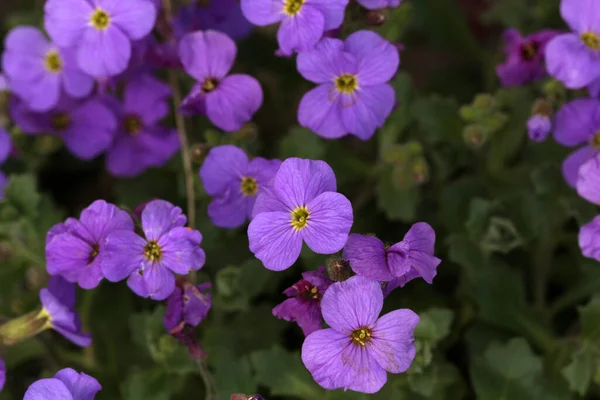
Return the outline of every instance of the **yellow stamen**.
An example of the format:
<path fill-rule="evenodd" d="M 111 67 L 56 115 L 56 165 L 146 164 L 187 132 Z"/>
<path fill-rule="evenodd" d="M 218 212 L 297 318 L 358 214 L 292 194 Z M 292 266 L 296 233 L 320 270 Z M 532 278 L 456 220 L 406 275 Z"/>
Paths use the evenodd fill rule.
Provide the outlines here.
<path fill-rule="evenodd" d="M 299 206 L 294 209 L 291 213 L 292 218 L 291 219 L 291 224 L 296 230 L 300 230 L 304 228 L 307 224 L 310 217 L 310 213 L 305 206 Z"/>
<path fill-rule="evenodd" d="M 98 30 L 103 30 L 107 29 L 110 25 L 111 21 L 110 15 L 105 11 L 100 8 L 96 8 L 96 9 L 92 14 L 90 18 L 90 24 Z"/>
<path fill-rule="evenodd" d="M 257 183 L 255 179 L 251 177 L 244 177 L 242 178 L 241 187 L 241 191 L 244 196 L 252 196 L 256 195 L 258 188 L 258 187 Z"/>
<path fill-rule="evenodd" d="M 62 64 L 62 60 L 60 56 L 58 51 L 54 49 L 47 51 L 44 60 L 44 66 L 48 71 L 53 73 L 57 73 L 61 72 L 63 67 Z"/>
<path fill-rule="evenodd" d="M 340 92 L 346 94 L 351 94 L 358 89 L 358 81 L 356 75 L 348 74 L 344 73 L 334 79 L 336 89 Z"/>

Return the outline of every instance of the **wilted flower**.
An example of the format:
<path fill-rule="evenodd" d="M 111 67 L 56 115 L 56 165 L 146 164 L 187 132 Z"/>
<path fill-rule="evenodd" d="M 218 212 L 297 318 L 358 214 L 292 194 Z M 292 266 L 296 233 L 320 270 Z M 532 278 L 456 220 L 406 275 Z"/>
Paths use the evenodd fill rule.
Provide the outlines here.
<path fill-rule="evenodd" d="M 23 400 L 93 400 L 102 387 L 96 379 L 84 373 L 78 373 L 74 370 L 70 368 L 60 370 L 53 378 L 48 378 L 39 380 L 30 385 L 25 394 Z"/>
<path fill-rule="evenodd" d="M 194 285 L 188 281 L 182 280 L 181 284 L 177 286 L 171 295 L 167 298 L 167 305 L 166 314 L 163 319 L 165 327 L 169 333 L 174 334 L 181 332 L 186 325 L 193 326 L 197 326 L 207 315 L 211 307 L 211 295 L 209 291 L 212 285 L 209 283 L 203 283 L 199 285 Z"/>

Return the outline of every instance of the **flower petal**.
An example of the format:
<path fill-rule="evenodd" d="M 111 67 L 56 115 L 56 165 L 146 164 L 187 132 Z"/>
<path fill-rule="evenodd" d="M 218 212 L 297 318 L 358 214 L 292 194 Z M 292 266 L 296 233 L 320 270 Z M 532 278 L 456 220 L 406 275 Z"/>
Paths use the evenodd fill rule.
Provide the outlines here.
<path fill-rule="evenodd" d="M 303 300 L 297 297 L 290 298 L 273 308 L 272 312 L 275 317 L 297 323 L 302 330 L 304 335 L 307 336 L 316 331 L 322 329 L 322 318 L 319 304 L 315 301 Z"/>
<path fill-rule="evenodd" d="M 308 128 L 320 136 L 330 139 L 335 139 L 345 136 L 348 132 L 344 125 L 341 115 L 339 97 L 335 91 L 333 84 L 323 84 L 306 93 L 301 100 L 298 111 L 298 120 L 301 126 Z"/>
<path fill-rule="evenodd" d="M 240 181 L 245 174 L 249 162 L 246 153 L 238 147 L 231 145 L 214 146 L 204 161 L 199 173 L 205 191 L 212 196 L 222 195 L 228 189 L 232 183 Z"/>
<path fill-rule="evenodd" d="M 149 267 L 145 268 L 143 272 L 143 279 L 146 288 L 145 297 L 146 297 L 159 301 L 164 300 L 172 294 L 175 288 L 175 278 L 172 272 L 165 267 L 155 263 L 154 263 Z"/>
<path fill-rule="evenodd" d="M 273 181 L 268 186 L 262 186 L 259 191 L 251 213 L 251 217 L 253 218 L 257 215 L 264 212 L 283 212 L 288 213 L 290 210 L 288 206 L 281 200 L 273 187 Z"/>
<path fill-rule="evenodd" d="M 284 270 L 292 266 L 299 256 L 302 246 L 302 239 L 300 235 L 291 225 L 291 217 L 289 213 L 281 212 L 265 212 L 257 215 L 251 222 L 248 228 L 249 247 L 256 257 L 263 262 L 265 268 L 276 271 Z"/>
<path fill-rule="evenodd" d="M 579 195 L 586 200 L 597 205 L 600 205 L 600 159 L 597 153 L 596 155 L 581 165 L 578 171 L 578 176 L 576 184 L 576 188 Z"/>
<path fill-rule="evenodd" d="M 280 21 L 283 16 L 283 4 L 281 0 L 241 0 L 241 6 L 242 12 L 246 19 L 255 25 L 262 26 L 270 25 Z"/>
<path fill-rule="evenodd" d="M 47 270 L 50 275 L 62 275 L 71 282 L 75 282 L 80 274 L 90 263 L 93 250 L 90 244 L 78 236 L 70 233 L 63 233 L 55 236 L 51 242 L 46 247 Z"/>
<path fill-rule="evenodd" d="M 564 105 L 556 114 L 555 121 L 554 137 L 557 142 L 564 146 L 570 147 L 583 144 L 590 140 L 596 132 L 600 131 L 600 101 L 596 99 L 582 99 L 574 100 Z"/>
<path fill-rule="evenodd" d="M 350 35 L 345 41 L 344 50 L 356 57 L 358 64 L 358 77 L 359 85 L 364 86 L 375 85 L 385 83 L 392 79 L 397 72 L 400 63 L 400 59 L 398 49 L 375 32 L 366 30 L 361 30 Z"/>
<path fill-rule="evenodd" d="M 170 108 L 167 100 L 171 95 L 171 90 L 168 85 L 148 74 L 145 74 L 136 76 L 128 81 L 124 95 L 124 109 L 127 114 L 134 114 L 140 117 L 147 126 L 154 125 L 169 114 Z"/>
<path fill-rule="evenodd" d="M 5 50 L 2 56 L 2 69 L 10 81 L 15 80 L 29 81 L 38 79 L 47 72 L 44 68 L 43 62 L 46 52 L 52 48 L 41 31 L 34 27 L 20 26 L 11 30 L 6 37 L 4 46 Z"/>
<path fill-rule="evenodd" d="M 231 38 L 224 34 L 216 31 L 199 31 L 187 34 L 181 38 L 179 45 L 179 55 L 187 73 L 201 82 L 209 78 L 221 80 L 227 75 L 232 66 L 237 54 L 237 49 L 235 44 Z"/>
<path fill-rule="evenodd" d="M 146 243 L 142 238 L 132 231 L 120 230 L 109 234 L 105 240 L 103 255 L 101 261 L 101 267 L 105 276 L 109 281 L 116 282 L 121 281 L 138 269 L 142 267 L 144 259 L 143 254 L 144 247 Z"/>
<path fill-rule="evenodd" d="M 331 192 L 324 192 L 308 203 L 307 208 L 310 214 L 308 222 L 304 228 L 300 231 L 303 238 L 310 249 L 316 253 L 321 254 L 332 254 L 342 249 L 347 242 L 349 233 L 353 222 L 353 212 L 351 203 L 346 197 L 339 193 Z"/>
<path fill-rule="evenodd" d="M 596 32 L 600 32 L 600 7 L 596 0 L 563 0 L 560 4 L 560 11 L 563 18 L 572 29 L 581 33 L 592 30 Z"/>
<path fill-rule="evenodd" d="M 71 126 L 61 134 L 65 142 L 66 147 L 75 155 L 80 158 L 86 160 L 94 158 L 106 151 L 112 143 L 117 129 L 117 120 L 113 112 L 104 103 L 97 99 L 91 99 L 75 109 L 71 114 Z"/>
<path fill-rule="evenodd" d="M 202 236 L 198 231 L 182 227 L 177 227 L 172 229 L 167 233 L 162 235 L 158 243 L 162 251 L 162 257 L 160 264 L 164 267 L 178 274 L 186 274 L 192 270 L 199 270 L 204 264 L 204 253 L 199 253 Z"/>
<path fill-rule="evenodd" d="M 561 81 L 567 88 L 574 89 L 583 88 L 592 82 L 600 76 L 600 54 L 586 47 L 577 34 L 563 34 L 558 36 L 548 43 L 545 52 L 546 67 L 549 74 L 554 78 Z"/>
<path fill-rule="evenodd" d="M 324 30 L 326 31 L 338 28 L 342 25 L 344 19 L 345 9 L 348 4 L 348 0 L 310 0 L 306 2 L 306 3 L 317 8 L 324 15 L 325 19 L 324 26 Z"/>
<path fill-rule="evenodd" d="M 323 192 L 336 192 L 336 178 L 334 173 L 330 166 L 325 162 L 320 160 L 311 160 L 296 158 L 288 158 L 281 165 L 274 179 L 274 189 L 278 197 L 291 211 L 299 206 L 305 206 Z"/>
<path fill-rule="evenodd" d="M 94 87 L 94 79 L 90 76 L 81 71 L 77 65 L 76 56 L 76 51 L 71 48 L 67 49 L 61 49 L 60 52 L 64 64 L 62 78 L 63 86 L 66 93 L 70 96 L 76 98 L 80 98 L 85 97 L 90 94 Z"/>
<path fill-rule="evenodd" d="M 78 330 L 73 330 L 69 328 L 64 327 L 59 324 L 54 324 L 53 329 L 59 333 L 67 339 L 73 343 L 81 347 L 89 347 L 92 343 L 92 339 L 90 333 L 83 333 Z"/>
<path fill-rule="evenodd" d="M 584 163 L 596 155 L 599 152 L 591 146 L 585 146 L 572 153 L 564 159 L 562 166 L 562 172 L 565 179 L 568 184 L 572 187 L 576 186 L 579 169 Z"/>
<path fill-rule="evenodd" d="M 129 214 L 116 206 L 103 200 L 95 200 L 92 204 L 82 211 L 80 218 L 81 223 L 87 227 L 97 242 L 108 234 L 117 230 L 123 230 L 134 231 L 134 224 Z"/>
<path fill-rule="evenodd" d="M 393 279 L 393 275 L 389 271 L 386 260 L 386 254 L 383 242 L 377 238 L 373 236 L 354 234 L 348 236 L 348 240 L 344 247 L 343 256 L 345 260 L 349 261 L 351 269 L 357 274 L 372 279 L 380 281 L 388 281 Z"/>
<path fill-rule="evenodd" d="M 600 262 L 600 242 L 598 239 L 600 236 L 600 216 L 596 216 L 594 219 L 580 228 L 578 239 L 579 246 L 582 252 L 585 257 L 594 259 Z"/>
<path fill-rule="evenodd" d="M 111 27 L 104 31 L 100 31 L 93 29 L 87 30 L 78 49 L 77 60 L 80 67 L 83 71 L 94 77 L 104 77 L 117 75 L 125 70 L 129 62 L 131 55 L 131 45 L 130 41 L 124 33 L 117 27 Z"/>
<path fill-rule="evenodd" d="M 156 21 L 156 17 L 157 11 L 155 6 L 149 0 L 130 0 L 126 1 L 118 0 L 102 0 L 100 4 L 110 15 L 111 21 L 130 37 L 132 40 L 139 40 L 150 33 Z"/>
<path fill-rule="evenodd" d="M 70 400 L 74 399 L 67 387 L 61 380 L 52 378 L 38 380 L 30 385 L 25 394 L 23 400 L 55 400 L 59 399 Z"/>
<path fill-rule="evenodd" d="M 84 373 L 78 373 L 74 370 L 70 368 L 66 368 L 59 371 L 54 377 L 56 379 L 62 381 L 72 394 L 75 400 L 92 400 L 98 391 L 99 391 L 103 388 L 96 379 Z"/>
<path fill-rule="evenodd" d="M 354 377 L 347 389 L 359 392 L 370 394 L 378 392 L 384 386 L 387 381 L 387 373 L 379 364 L 372 353 L 370 348 L 352 345 L 349 349 L 351 353 L 347 356 L 354 361 L 351 365 L 353 369 Z"/>
<path fill-rule="evenodd" d="M 58 104 L 61 90 L 61 82 L 58 75 L 49 74 L 45 74 L 40 77 L 40 79 L 34 82 L 14 81 L 12 83 L 12 90 L 25 101 L 31 110 L 39 112 L 45 112 L 50 110 Z"/>
<path fill-rule="evenodd" d="M 381 85 L 370 86 L 359 89 L 355 95 L 351 104 L 345 107 L 346 102 L 342 99 L 341 112 L 342 120 L 345 127 L 348 132 L 357 136 L 363 140 L 367 140 L 372 137 L 376 129 L 384 125 L 394 106 L 396 97 L 394 89 L 389 84 L 379 84 Z"/>
<path fill-rule="evenodd" d="M 312 49 L 319 42 L 324 32 L 325 22 L 325 18 L 322 12 L 315 7 L 308 4 L 304 4 L 299 12 L 294 17 L 285 16 L 282 21 L 277 36 L 280 48 L 284 54 L 289 55 L 295 52 L 307 51 Z"/>
<path fill-rule="evenodd" d="M 306 79 L 316 83 L 329 83 L 338 75 L 344 72 L 344 57 L 343 52 L 345 43 L 341 40 L 332 38 L 323 38 L 312 50 L 299 53 L 297 57 L 297 68 L 299 73 Z"/>
<path fill-rule="evenodd" d="M 166 234 L 171 230 L 177 227 L 185 226 L 187 219 L 180 208 L 164 200 L 153 200 L 147 204 L 142 213 L 142 227 L 148 240 L 158 240 L 162 235 Z"/>
<path fill-rule="evenodd" d="M 88 1 L 74 0 L 48 0 L 45 4 L 44 10 L 45 14 L 44 23 L 45 29 L 54 42 L 59 46 L 64 47 L 68 47 L 73 45 L 81 39 L 89 28 L 89 20 L 90 16 L 93 12 L 93 7 Z"/>
<path fill-rule="evenodd" d="M 414 339 L 414 331 L 420 320 L 419 315 L 408 309 L 399 309 L 391 312 L 382 316 L 376 323 L 372 331 L 372 342 L 368 345 L 370 354 L 374 357 L 382 368 L 391 373 L 403 373 L 409 368 L 416 355 L 416 348 L 413 343 Z"/>
<path fill-rule="evenodd" d="M 248 206 L 247 197 L 241 194 L 239 184 L 236 182 L 221 195 L 212 199 L 208 207 L 208 214 L 214 224 L 219 227 L 226 228 L 235 228 L 241 226 L 245 221 L 249 213 Z"/>

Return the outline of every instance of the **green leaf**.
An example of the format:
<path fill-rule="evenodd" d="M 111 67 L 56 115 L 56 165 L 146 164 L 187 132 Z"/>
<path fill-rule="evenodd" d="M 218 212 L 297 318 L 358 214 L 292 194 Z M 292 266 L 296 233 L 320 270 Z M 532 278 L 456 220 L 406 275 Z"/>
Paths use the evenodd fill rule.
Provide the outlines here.
<path fill-rule="evenodd" d="M 579 308 L 579 312 L 582 326 L 582 339 L 595 343 L 600 344 L 600 295 L 593 297 L 588 304 Z"/>
<path fill-rule="evenodd" d="M 461 140 L 462 122 L 459 116 L 459 106 L 454 98 L 445 98 L 438 95 L 434 95 L 427 98 L 420 98 L 416 100 L 411 109 L 412 114 L 425 134 L 426 140 L 431 143 L 448 142 L 455 142 Z"/>
<path fill-rule="evenodd" d="M 229 394 L 234 393 L 256 393 L 256 383 L 252 375 L 250 359 L 246 356 L 237 358 L 232 356 L 230 352 L 221 352 L 218 357 L 214 358 L 214 366 L 215 372 L 214 377 L 221 399 L 225 400 L 229 400 Z"/>
<path fill-rule="evenodd" d="M 581 349 L 577 350 L 573 355 L 571 362 L 562 371 L 562 373 L 569 385 L 570 390 L 577 392 L 578 394 L 582 396 L 586 393 L 593 378 L 596 373 L 597 368 L 598 356 L 592 349 L 585 345 Z"/>
<path fill-rule="evenodd" d="M 398 108 L 391 113 L 382 129 L 377 136 L 379 141 L 380 154 L 382 154 L 393 145 L 397 143 L 405 129 L 409 124 L 412 118 L 410 110 L 410 101 L 412 90 L 412 82 L 409 73 L 400 72 L 392 83 L 396 93 L 396 100 L 398 104 Z"/>
<path fill-rule="evenodd" d="M 218 271 L 216 276 L 215 295 L 214 301 L 217 306 L 224 310 L 232 311 L 237 310 L 247 310 L 250 306 L 252 298 L 262 292 L 272 280 L 274 277 L 268 270 L 263 267 L 261 262 L 255 259 L 251 259 L 239 266 L 228 266 Z"/>
<path fill-rule="evenodd" d="M 407 222 L 415 222 L 417 209 L 420 199 L 420 191 L 418 187 L 398 188 L 392 182 L 390 172 L 382 174 L 377 184 L 376 190 L 377 194 L 377 202 L 380 209 L 386 214 L 389 219 Z"/>
<path fill-rule="evenodd" d="M 316 160 L 323 159 L 325 152 L 325 144 L 323 139 L 309 129 L 301 127 L 295 127 L 281 140 L 279 152 L 281 159 L 285 159 L 291 157 L 297 157 Z"/>
<path fill-rule="evenodd" d="M 36 182 L 34 176 L 27 174 L 21 175 L 11 175 L 9 182 L 4 189 L 6 204 L 13 207 L 22 215 L 34 218 L 38 216 L 38 205 L 40 200 L 40 196 L 37 191 Z"/>
<path fill-rule="evenodd" d="M 420 321 L 414 332 L 415 339 L 427 341 L 434 345 L 449 334 L 452 321 L 454 317 L 454 313 L 451 309 L 436 308 L 432 308 L 420 314 Z"/>
<path fill-rule="evenodd" d="M 129 400 L 170 400 L 172 397 L 173 383 L 169 376 L 164 371 L 154 368 L 137 370 L 128 375 L 122 386 L 123 398 Z"/>

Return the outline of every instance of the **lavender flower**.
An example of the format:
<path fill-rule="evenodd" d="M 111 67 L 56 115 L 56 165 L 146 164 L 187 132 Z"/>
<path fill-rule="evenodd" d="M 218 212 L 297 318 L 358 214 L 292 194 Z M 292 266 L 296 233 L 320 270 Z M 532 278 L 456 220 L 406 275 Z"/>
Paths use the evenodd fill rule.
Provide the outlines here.
<path fill-rule="evenodd" d="M 108 235 L 105 241 L 104 254 L 101 261 L 101 265 L 105 276 L 109 281 L 117 282 L 129 277 L 128 285 L 137 295 L 157 300 L 164 300 L 172 294 L 175 288 L 175 279 L 172 273 L 181 274 L 187 274 L 191 270 L 198 270 L 204 265 L 205 253 L 200 247 L 202 236 L 198 231 L 185 227 L 186 219 L 180 208 L 162 200 L 154 200 L 146 205 L 143 211 L 141 220 L 144 238 L 129 230 L 115 231 Z"/>
<path fill-rule="evenodd" d="M 537 142 L 542 142 L 546 140 L 550 133 L 552 128 L 552 123 L 549 117 L 545 115 L 539 114 L 535 114 L 528 120 L 527 124 L 528 136 L 530 140 Z"/>
<path fill-rule="evenodd" d="M 4 360 L 1 357 L 0 359 L 0 393 L 3 389 L 4 385 L 6 381 L 6 368 Z"/>
<path fill-rule="evenodd" d="M 391 246 L 385 246 L 383 242 L 374 236 L 367 236 L 355 234 L 350 235 L 344 248 L 343 257 L 348 260 L 352 269 L 356 274 L 380 281 L 390 281 L 400 277 L 401 287 L 408 281 L 417 277 L 421 277 L 430 284 L 437 273 L 437 267 L 442 261 L 434 256 L 435 232 L 427 223 L 421 222 L 413 225 L 401 241 Z"/>
<path fill-rule="evenodd" d="M 357 0 L 357 2 L 365 8 L 371 10 L 377 10 L 385 8 L 398 7 L 402 0 Z"/>
<path fill-rule="evenodd" d="M 196 286 L 186 281 L 181 286 L 177 286 L 171 295 L 167 298 L 167 305 L 166 314 L 163 320 L 165 327 L 169 333 L 174 334 L 181 332 L 186 325 L 195 326 L 199 325 L 202 320 L 204 320 L 211 307 L 211 295 L 209 291 L 212 285 L 209 283 L 203 283 Z"/>
<path fill-rule="evenodd" d="M 273 181 L 273 187 L 259 194 L 253 210 L 254 217 L 248 227 L 249 247 L 256 257 L 261 260 L 267 269 L 278 271 L 289 268 L 299 256 L 304 241 L 313 252 L 320 254 L 331 254 L 341 250 L 346 242 L 353 221 L 352 206 L 347 198 L 336 192 L 336 181 L 334 173 L 330 166 L 323 161 L 306 160 L 297 158 L 289 158 L 283 162 Z"/>
<path fill-rule="evenodd" d="M 581 146 L 579 149 L 569 155 L 563 162 L 562 168 L 563 174 L 567 182 L 570 186 L 574 187 L 576 183 L 578 171 L 581 165 L 595 155 L 600 148 L 600 101 L 593 99 L 582 99 L 574 100 L 564 105 L 558 112 L 555 118 L 554 138 L 560 144 L 568 147 Z"/>
<path fill-rule="evenodd" d="M 16 99 L 12 99 L 10 106 L 11 117 L 23 133 L 30 134 L 51 133 L 61 138 L 70 152 L 79 158 L 86 160 L 94 158 L 100 155 L 111 145 L 117 129 L 117 120 L 112 110 L 108 107 L 97 96 L 82 102 L 63 97 L 52 111 L 40 113 L 31 111 L 24 103 Z"/>
<path fill-rule="evenodd" d="M 561 0 L 560 9 L 561 15 L 573 32 L 557 36 L 548 43 L 545 56 L 548 73 L 554 78 L 562 81 L 565 86 L 572 89 L 582 88 L 588 85 L 600 77 L 600 4 L 593 0 Z"/>
<path fill-rule="evenodd" d="M 37 28 L 24 26 L 20 26 L 11 30 L 5 40 L 5 49 L 2 59 L 2 67 L 10 84 L 11 90 L 23 100 L 32 109 L 38 111 L 47 111 L 53 108 L 58 103 L 62 90 L 71 97 L 80 98 L 86 96 L 91 92 L 94 84 L 93 79 L 79 70 L 75 61 L 75 57 L 71 49 L 60 48 L 49 42 Z"/>
<path fill-rule="evenodd" d="M 114 205 L 98 199 L 82 212 L 79 220 L 71 218 L 59 226 L 52 229 L 48 234 L 46 248 L 47 270 L 52 275 L 60 275 L 70 282 L 77 282 L 83 289 L 94 289 L 104 277 L 100 265 L 104 250 L 104 240 L 110 233 L 120 230 L 134 231 L 134 225 L 131 218 L 126 212 L 119 209 Z M 57 230 L 63 231 L 56 235 Z"/>
<path fill-rule="evenodd" d="M 74 284 L 68 282 L 60 276 L 51 276 L 48 287 L 40 290 L 39 296 L 43 307 L 41 314 L 47 318 L 46 327 L 53 329 L 72 342 L 79 346 L 86 347 L 91 345 L 91 336 L 81 332 L 81 324 L 79 315 L 75 309 L 76 295 L 76 289 Z"/>
<path fill-rule="evenodd" d="M 185 35 L 181 40 L 179 46 L 179 54 L 184 67 L 187 73 L 198 81 L 182 103 L 181 109 L 185 114 L 199 113 L 207 116 L 214 125 L 226 131 L 236 131 L 249 121 L 262 104 L 263 100 L 263 92 L 257 80 L 248 75 L 238 74 L 228 75 L 236 57 L 237 49 L 235 43 L 225 34 L 211 30 L 203 32 L 196 32 Z"/>
<path fill-rule="evenodd" d="M 396 310 L 378 318 L 383 306 L 383 293 L 378 283 L 361 276 L 354 276 L 346 281 L 334 283 L 325 293 L 321 304 L 324 320 L 332 328 L 315 331 L 306 338 L 302 347 L 302 361 L 317 383 L 328 390 L 342 388 L 365 393 L 374 393 L 380 390 L 387 381 L 386 371 L 393 373 L 404 373 L 410 366 L 416 354 L 413 331 L 419 322 L 419 316 L 409 309 Z"/>
<path fill-rule="evenodd" d="M 397 48 L 372 31 L 361 31 L 351 34 L 344 43 L 340 39 L 325 38 L 311 51 L 298 54 L 297 62 L 298 70 L 303 77 L 320 85 L 303 96 L 298 111 L 298 119 L 301 125 L 310 129 L 322 137 L 333 139 L 338 138 L 350 133 L 365 141 L 371 138 L 377 128 L 382 126 L 392 110 L 396 101 L 394 89 L 387 83 L 397 71 L 399 64 L 399 54 Z"/>
<path fill-rule="evenodd" d="M 275 307 L 272 312 L 274 316 L 289 321 L 296 322 L 302 330 L 305 336 L 322 328 L 321 300 L 328 287 L 333 283 L 325 274 L 325 268 L 321 266 L 317 271 L 311 271 L 302 273 L 302 279 L 292 286 L 283 292 L 286 296 L 291 297 Z"/>
<path fill-rule="evenodd" d="M 596 216 L 594 219 L 580 228 L 578 240 L 580 249 L 581 249 L 583 256 L 594 259 L 600 262 L 600 242 L 598 239 L 600 236 L 600 216 Z"/>
<path fill-rule="evenodd" d="M 545 51 L 547 43 L 552 39 L 559 34 L 559 32 L 548 30 L 543 30 L 524 37 L 515 29 L 509 29 L 504 33 L 505 51 L 507 57 L 504 63 L 496 67 L 496 72 L 501 81 L 503 86 L 519 86 L 536 81 L 546 76 L 546 72 L 544 64 Z"/>
<path fill-rule="evenodd" d="M 154 5 L 146 0 L 113 1 L 109 0 L 48 0 L 45 5 L 45 28 L 54 42 L 63 47 L 77 46 L 77 61 L 80 68 L 87 73 L 95 77 L 104 77 L 116 75 L 124 71 L 128 64 L 131 54 L 131 42 L 142 38 L 149 34 L 155 23 L 157 11 Z"/>
<path fill-rule="evenodd" d="M 597 154 L 581 165 L 578 171 L 578 175 L 576 183 L 576 188 L 579 195 L 586 200 L 597 205 L 600 205 L 600 154 Z"/>
<path fill-rule="evenodd" d="M 252 23 L 259 26 L 270 25 L 281 22 L 277 37 L 282 53 L 289 55 L 295 52 L 307 51 L 312 49 L 318 42 L 325 32 L 340 27 L 343 21 L 345 9 L 349 0 L 241 0 L 242 13 Z"/>
<path fill-rule="evenodd" d="M 93 400 L 95 395 L 103 388 L 96 379 L 84 373 L 78 373 L 74 370 L 70 368 L 60 370 L 53 378 L 41 379 L 30 385 L 24 396 L 23 400 Z"/>
<path fill-rule="evenodd" d="M 205 190 L 209 195 L 214 197 L 208 207 L 208 215 L 216 226 L 227 228 L 234 228 L 242 225 L 247 218 L 251 218 L 256 196 L 261 193 L 274 176 L 281 164 L 280 160 L 268 160 L 258 157 L 250 161 L 242 149 L 231 145 L 216 146 L 211 149 L 200 170 L 200 176 Z"/>
<path fill-rule="evenodd" d="M 169 114 L 169 104 L 167 100 L 172 93 L 167 85 L 147 74 L 140 74 L 130 78 L 125 88 L 123 105 L 112 99 L 106 99 L 117 116 L 119 121 L 119 127 L 115 139 L 107 152 L 106 163 L 108 171 L 115 176 L 124 177 L 130 177 L 137 176 L 148 168 L 163 166 L 181 148 L 176 130 L 160 125 L 159 121 Z"/>

